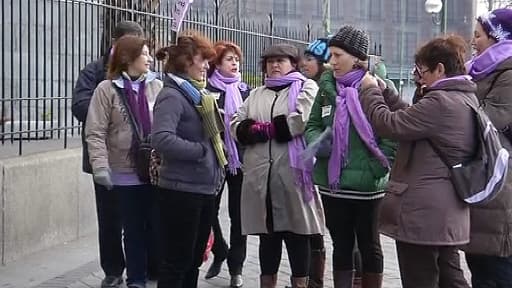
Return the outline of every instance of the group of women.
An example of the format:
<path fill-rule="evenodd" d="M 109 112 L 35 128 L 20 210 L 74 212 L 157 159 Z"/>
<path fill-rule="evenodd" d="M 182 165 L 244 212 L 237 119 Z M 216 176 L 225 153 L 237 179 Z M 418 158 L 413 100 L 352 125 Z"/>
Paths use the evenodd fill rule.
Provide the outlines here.
<path fill-rule="evenodd" d="M 508 9 L 499 9 L 478 18 L 473 43 L 476 54 L 465 66 L 465 41 L 456 35 L 434 39 L 419 49 L 415 56 L 415 79 L 420 87 L 413 104 L 402 103 L 395 91 L 368 72 L 368 35 L 361 29 L 346 25 L 328 39 L 320 39 L 310 44 L 303 56 L 294 45 L 276 44 L 266 49 L 261 56 L 264 84 L 252 89 L 241 80 L 240 67 L 242 53 L 238 44 L 222 41 L 214 44 L 199 34 L 179 35 L 176 44 L 161 49 L 156 56 L 164 62 L 163 80 L 158 80 L 150 70 L 152 60 L 146 42 L 138 36 L 125 36 L 117 41 L 109 64 L 108 78 L 97 87 L 90 105 L 85 133 L 95 181 L 119 191 L 122 207 L 128 287 L 144 287 L 148 241 L 144 237 L 154 204 L 159 208 L 159 239 L 161 254 L 158 288 L 197 287 L 199 270 L 211 229 L 215 232 L 214 259 L 205 277 L 215 278 L 226 258 L 231 276 L 231 287 L 243 286 L 242 270 L 246 254 L 246 235 L 257 235 L 259 239 L 260 288 L 276 288 L 283 241 L 290 261 L 292 287 L 323 287 L 325 258 L 324 235 L 326 226 L 333 243 L 332 266 L 334 288 L 382 288 L 384 263 L 379 234 L 395 238 L 403 288 L 469 287 L 460 267 L 459 249 L 465 249 L 474 287 L 505 287 L 512 282 L 512 179 L 495 200 L 483 206 L 471 208 L 458 199 L 448 176 L 449 170 L 431 145 L 439 146 L 456 163 L 471 158 L 475 149 L 475 120 L 467 103 L 481 104 L 497 129 L 506 134 L 512 121 L 512 101 L 507 93 L 512 86 L 512 12 Z M 160 158 L 159 175 L 156 187 L 143 182 L 137 176 L 135 154 L 147 137 Z M 217 216 L 225 182 L 229 192 L 230 240 L 228 245 L 223 238 Z M 512 147 L 504 135 L 502 141 L 507 150 Z"/>

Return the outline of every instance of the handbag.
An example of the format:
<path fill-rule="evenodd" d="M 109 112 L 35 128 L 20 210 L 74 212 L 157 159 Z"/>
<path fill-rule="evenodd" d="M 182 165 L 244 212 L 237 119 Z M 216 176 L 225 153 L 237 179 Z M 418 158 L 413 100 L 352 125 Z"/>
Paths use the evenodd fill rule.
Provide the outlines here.
<path fill-rule="evenodd" d="M 138 141 L 138 148 L 133 156 L 137 176 L 141 182 L 148 183 L 156 185 L 158 180 L 160 161 L 158 154 L 151 145 L 150 136 L 144 138 L 132 112 L 125 94 L 123 90 L 113 84 L 114 87 L 118 93 L 126 109 L 130 123 Z"/>

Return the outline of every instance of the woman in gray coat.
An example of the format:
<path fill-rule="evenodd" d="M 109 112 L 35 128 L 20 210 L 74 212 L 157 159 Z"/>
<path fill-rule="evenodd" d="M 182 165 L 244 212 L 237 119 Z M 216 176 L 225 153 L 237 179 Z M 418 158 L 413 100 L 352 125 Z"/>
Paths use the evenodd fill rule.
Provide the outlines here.
<path fill-rule="evenodd" d="M 459 246 L 469 243 L 469 209 L 465 203 L 459 199 L 449 178 L 450 170 L 435 151 L 434 146 L 445 153 L 449 163 L 461 163 L 471 158 L 476 148 L 476 125 L 473 111 L 466 103 L 478 104 L 475 94 L 476 86 L 465 73 L 464 61 L 465 43 L 462 38 L 455 36 L 433 39 L 420 49 L 415 56 L 416 67 L 415 72 L 421 85 L 425 85 L 423 96 L 409 108 L 391 112 L 374 77 L 368 76 L 363 80 L 361 101 L 363 109 L 374 129 L 379 136 L 399 141 L 397 155 L 391 171 L 391 177 L 382 204 L 380 218 L 380 228 L 381 232 L 395 239 L 403 288 L 420 288 L 469 287 L 461 269 L 458 251 Z"/>
<path fill-rule="evenodd" d="M 501 136 L 501 143 L 508 151 L 512 151 L 511 139 L 512 117 L 512 98 L 510 92 L 512 88 L 512 9 L 497 9 L 478 18 L 472 43 L 477 55 L 468 64 L 468 72 L 473 78 L 477 85 L 477 96 L 484 110 L 497 129 L 503 132 Z M 470 243 L 465 249 L 467 262 L 472 274 L 472 282 L 473 288 L 495 287 L 510 287 L 512 281 L 512 172 L 509 172 L 507 181 L 501 193 L 493 200 L 487 204 L 471 208 L 471 226 Z M 512 169 L 512 162 L 509 162 L 509 171 Z"/>
<path fill-rule="evenodd" d="M 286 243 L 292 271 L 292 287 L 307 287 L 310 257 L 310 235 L 323 234 L 324 223 L 322 206 L 311 179 L 312 164 L 306 168 L 299 157 L 304 148 L 303 134 L 318 87 L 314 81 L 307 79 L 296 71 L 299 57 L 297 47 L 281 44 L 271 47 L 262 54 L 262 63 L 266 74 L 265 85 L 254 89 L 233 119 L 231 128 L 239 143 L 246 146 L 244 157 L 244 180 L 242 185 L 241 208 L 242 233 L 246 235 L 260 235 L 260 249 L 261 287 L 269 288 L 276 287 L 281 254 L 282 241 Z"/>

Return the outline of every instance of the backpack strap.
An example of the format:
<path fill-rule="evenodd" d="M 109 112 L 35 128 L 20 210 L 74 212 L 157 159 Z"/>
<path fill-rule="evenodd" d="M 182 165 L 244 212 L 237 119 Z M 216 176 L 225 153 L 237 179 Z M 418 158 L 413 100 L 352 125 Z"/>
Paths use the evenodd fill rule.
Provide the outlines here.
<path fill-rule="evenodd" d="M 439 157 L 447 167 L 451 169 L 452 166 L 449 163 L 447 159 L 444 155 L 440 150 L 440 149 L 436 147 L 430 139 L 426 139 L 431 147 L 432 147 L 434 151 Z"/>

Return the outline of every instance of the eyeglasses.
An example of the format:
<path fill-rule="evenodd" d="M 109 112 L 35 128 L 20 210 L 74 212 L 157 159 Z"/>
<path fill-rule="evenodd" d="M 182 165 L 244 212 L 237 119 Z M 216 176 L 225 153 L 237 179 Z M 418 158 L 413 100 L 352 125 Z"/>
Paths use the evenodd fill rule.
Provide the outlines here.
<path fill-rule="evenodd" d="M 411 72 L 413 75 L 419 78 L 422 78 L 424 74 L 425 73 L 429 71 L 429 69 L 428 68 L 423 70 L 421 70 L 421 68 L 417 65 L 416 64 Z"/>

